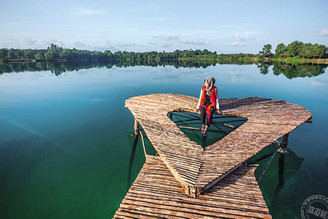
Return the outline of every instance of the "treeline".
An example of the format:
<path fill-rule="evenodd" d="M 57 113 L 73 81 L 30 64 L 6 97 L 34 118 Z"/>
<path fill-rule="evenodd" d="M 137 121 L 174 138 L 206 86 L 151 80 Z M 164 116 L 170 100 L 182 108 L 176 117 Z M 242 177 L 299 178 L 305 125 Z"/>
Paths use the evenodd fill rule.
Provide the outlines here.
<path fill-rule="evenodd" d="M 297 57 L 305 59 L 324 59 L 328 58 L 328 48 L 324 45 L 305 43 L 299 41 L 295 41 L 287 45 L 281 43 L 277 45 L 274 54 L 272 51 L 272 46 L 269 44 L 264 45 L 263 49 L 257 54 L 246 54 L 242 53 L 236 54 L 217 54 L 217 52 L 212 52 L 206 49 L 202 50 L 176 50 L 173 52 L 159 52 L 155 51 L 145 52 L 137 52 L 117 51 L 113 53 L 109 49 L 103 52 L 73 49 L 66 49 L 53 44 L 52 44 L 46 49 L 4 49 L 6 48 L 0 49 L 0 60 L 1 62 L 48 61 L 54 61 L 61 62 L 65 61 L 74 62 L 88 62 L 111 61 L 123 63 L 125 62 L 131 64 L 135 63 L 139 64 L 143 63 L 147 64 L 154 63 L 158 63 L 165 60 L 179 60 L 200 62 L 200 60 L 211 60 L 211 62 L 222 63 L 238 63 L 242 64 L 255 63 L 264 60 L 275 61 L 273 60 L 284 61 L 289 58 L 293 58 Z"/>
<path fill-rule="evenodd" d="M 317 59 L 328 58 L 328 49 L 325 45 L 306 43 L 304 43 L 300 41 L 294 41 L 286 46 L 286 45 L 282 43 L 278 44 L 276 48 L 274 53 L 270 50 L 272 50 L 272 46 L 269 44 L 264 45 L 263 49 L 259 52 L 259 58 L 282 58 L 286 59 L 287 58 L 296 57 L 308 59 Z"/>
<path fill-rule="evenodd" d="M 7 48 L 0 49 L 0 60 L 5 61 L 15 62 L 32 60 L 33 61 L 100 61 L 104 60 L 109 61 L 115 61 L 122 62 L 120 61 L 137 62 L 158 62 L 164 60 L 176 60 L 182 58 L 196 57 L 196 56 L 207 59 L 209 58 L 216 59 L 217 57 L 216 52 L 211 52 L 206 49 L 202 50 L 177 50 L 173 52 L 159 52 L 155 51 L 147 52 L 137 52 L 117 51 L 113 53 L 109 49 L 103 52 L 99 51 L 93 51 L 73 49 L 66 49 L 53 44 L 52 44 L 46 49 L 5 49 Z"/>
<path fill-rule="evenodd" d="M 109 51 L 102 52 L 98 51 L 93 51 L 73 49 L 65 49 L 56 45 L 52 44 L 46 49 L 0 49 L 0 59 L 4 62 L 8 61 L 13 62 L 18 61 L 16 62 L 23 61 L 77 61 L 81 62 L 109 60 L 107 59 L 113 54 Z"/>
<path fill-rule="evenodd" d="M 232 63 L 241 60 L 240 63 L 245 63 L 254 62 L 255 54 L 217 54 L 214 50 L 214 53 L 206 49 L 202 50 L 197 49 L 195 50 L 176 50 L 173 52 L 159 52 L 155 51 L 145 52 L 137 52 L 117 51 L 113 53 L 109 49 L 103 52 L 73 49 L 65 49 L 56 45 L 52 44 L 46 49 L 4 49 L 6 48 L 0 49 L 0 59 L 3 62 L 13 62 L 36 61 L 34 62 L 43 61 L 56 61 L 63 62 L 61 61 L 76 62 L 84 62 L 113 61 L 119 63 L 128 63 L 129 66 L 135 63 L 138 65 L 142 64 L 147 65 L 156 65 L 153 63 L 158 63 L 167 60 L 175 60 L 199 62 L 202 60 L 213 60 L 217 63 Z"/>

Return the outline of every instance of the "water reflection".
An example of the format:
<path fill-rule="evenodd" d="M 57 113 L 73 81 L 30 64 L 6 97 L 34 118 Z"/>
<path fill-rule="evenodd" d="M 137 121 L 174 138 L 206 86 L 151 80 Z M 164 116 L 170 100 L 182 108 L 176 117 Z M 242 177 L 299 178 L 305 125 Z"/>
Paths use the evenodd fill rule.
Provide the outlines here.
<path fill-rule="evenodd" d="M 289 79 L 301 77 L 314 77 L 319 75 L 324 74 L 327 65 L 312 64 L 294 65 L 284 63 L 266 63 L 260 62 L 262 63 L 257 63 L 257 67 L 258 67 L 261 73 L 265 75 L 269 73 L 269 69 L 272 65 L 273 74 L 278 76 L 278 75 L 282 74 L 287 78 Z"/>
<path fill-rule="evenodd" d="M 279 75 L 281 74 L 285 75 L 288 79 L 290 79 L 298 77 L 314 77 L 324 73 L 327 66 L 328 65 L 288 65 L 286 64 L 284 65 L 280 63 L 278 63 L 273 66 L 273 72 L 275 75 Z"/>
<path fill-rule="evenodd" d="M 215 66 L 219 64 L 225 64 L 223 63 L 219 63 L 214 60 L 183 61 L 173 60 L 165 60 L 167 61 L 156 62 L 152 61 L 146 62 L 122 62 L 124 61 L 116 62 L 49 62 L 15 63 L 4 63 L 0 64 L 0 75 L 4 73 L 18 72 L 31 71 L 42 71 L 49 70 L 57 76 L 65 72 L 76 71 L 82 69 L 99 68 L 104 67 L 110 69 L 114 66 L 119 68 L 137 66 L 151 66 L 155 67 L 160 66 L 173 66 L 176 68 L 206 68 L 210 66 Z M 263 62 L 253 63 L 228 63 L 231 64 L 256 64 L 261 74 L 268 74 L 271 66 L 274 75 L 283 75 L 289 79 L 300 77 L 314 77 L 319 75 L 324 74 L 327 65 L 317 64 L 312 64 L 294 65 L 283 63 L 267 63 Z"/>
<path fill-rule="evenodd" d="M 288 181 L 297 173 L 301 166 L 304 160 L 304 158 L 297 156 L 294 151 L 288 148 L 288 153 L 284 154 L 277 153 L 259 183 L 260 188 L 267 204 L 269 208 L 270 212 L 277 212 L 278 208 L 284 208 L 282 207 L 284 204 L 279 197 L 282 194 L 291 191 L 285 191 L 285 186 Z M 256 155 L 251 158 L 246 162 L 251 163 L 258 163 L 259 167 L 256 169 L 255 174 L 257 180 L 262 173 L 266 164 L 274 153 L 278 146 L 275 143 L 265 148 Z M 289 200 L 284 200 L 282 201 L 289 202 Z"/>
<path fill-rule="evenodd" d="M 133 182 L 133 180 L 131 183 L 131 178 L 132 178 L 131 174 L 132 172 L 133 162 L 135 157 L 137 144 L 138 144 L 139 135 L 134 135 L 134 140 L 131 152 L 129 163 L 128 174 L 128 178 L 127 182 L 128 186 L 128 190 L 130 188 Z"/>

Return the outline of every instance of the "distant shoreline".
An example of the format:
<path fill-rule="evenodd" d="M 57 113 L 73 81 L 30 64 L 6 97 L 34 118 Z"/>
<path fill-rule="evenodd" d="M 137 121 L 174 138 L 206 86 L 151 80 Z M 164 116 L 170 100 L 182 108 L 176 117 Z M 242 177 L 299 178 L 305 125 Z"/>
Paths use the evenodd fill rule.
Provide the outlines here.
<path fill-rule="evenodd" d="M 227 61 L 225 62 L 230 63 L 233 61 L 238 61 L 252 63 L 256 63 L 261 62 L 268 63 L 277 62 L 295 65 L 298 64 L 328 64 L 328 59 L 309 59 L 297 57 L 279 58 L 267 58 L 269 57 L 262 58 L 256 57 L 256 55 L 252 56 L 254 57 L 242 57 L 226 56 L 222 59 L 219 55 L 218 58 L 201 58 L 196 56 L 194 57 L 171 59 L 169 60 L 176 61 L 196 61 L 194 62 L 201 61 L 214 61 L 218 63 L 221 63 Z M 80 62 L 80 60 L 55 59 L 50 60 L 42 59 L 7 59 L 3 60 L 0 60 L 0 64 L 3 63 L 12 63 L 10 64 L 19 63 L 27 63 L 48 62 L 58 63 L 71 62 Z M 98 60 L 96 61 L 103 62 L 107 62 L 114 61 L 115 63 L 115 60 L 107 60 L 103 59 L 105 60 Z M 85 61 L 88 62 L 93 62 L 91 61 Z"/>
<path fill-rule="evenodd" d="M 294 41 L 286 46 L 282 43 L 278 44 L 273 54 L 272 46 L 269 44 L 264 45 L 262 50 L 257 54 L 246 53 L 218 54 L 216 51 L 212 52 L 206 49 L 186 50 L 176 50 L 172 52 L 160 52 L 156 51 L 140 52 L 117 51 L 113 53 L 109 49 L 103 52 L 99 51 L 94 51 L 63 48 L 52 43 L 47 49 L 8 49 L 4 48 L 0 49 L 0 63 L 36 63 L 45 62 L 52 63 L 75 62 L 81 63 L 104 62 L 141 63 L 159 63 L 163 61 L 175 61 L 203 63 L 204 62 L 227 64 L 235 63 L 240 64 L 267 63 L 271 63 L 275 62 L 294 65 L 305 64 L 328 64 L 328 48 L 324 45 L 305 43 L 298 41 Z"/>

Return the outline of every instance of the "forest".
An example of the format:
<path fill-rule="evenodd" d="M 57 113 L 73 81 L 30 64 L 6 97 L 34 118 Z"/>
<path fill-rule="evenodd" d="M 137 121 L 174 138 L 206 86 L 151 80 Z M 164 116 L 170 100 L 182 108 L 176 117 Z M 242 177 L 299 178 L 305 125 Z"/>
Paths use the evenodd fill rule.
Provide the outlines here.
<path fill-rule="evenodd" d="M 107 50 L 103 52 L 99 51 L 93 51 L 63 48 L 56 45 L 52 44 L 46 49 L 10 49 L 4 48 L 0 49 L 0 62 L 38 62 L 42 61 L 59 62 L 92 62 L 109 61 L 135 63 L 147 63 L 158 62 L 166 60 L 213 60 L 218 63 L 230 63 L 234 62 L 245 63 L 254 63 L 265 60 L 276 61 L 292 61 L 299 58 L 311 60 L 316 59 L 328 59 L 328 46 L 318 44 L 304 43 L 299 41 L 295 41 L 287 45 L 282 43 L 278 44 L 274 52 L 273 52 L 271 44 L 264 45 L 262 50 L 257 54 L 247 54 L 243 53 L 233 54 L 217 54 L 217 51 L 212 52 L 206 49 L 200 50 L 176 50 L 172 52 L 159 52 L 155 51 L 145 52 L 138 52 L 118 51 L 114 52 Z"/>

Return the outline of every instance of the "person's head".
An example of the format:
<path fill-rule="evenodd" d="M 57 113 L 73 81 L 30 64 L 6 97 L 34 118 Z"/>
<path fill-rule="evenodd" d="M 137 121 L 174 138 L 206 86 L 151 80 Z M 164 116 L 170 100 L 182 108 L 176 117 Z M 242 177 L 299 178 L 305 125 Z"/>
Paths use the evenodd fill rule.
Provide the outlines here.
<path fill-rule="evenodd" d="M 204 80 L 204 84 L 206 87 L 207 88 L 211 89 L 215 83 L 215 79 L 213 77 L 209 77 Z"/>

